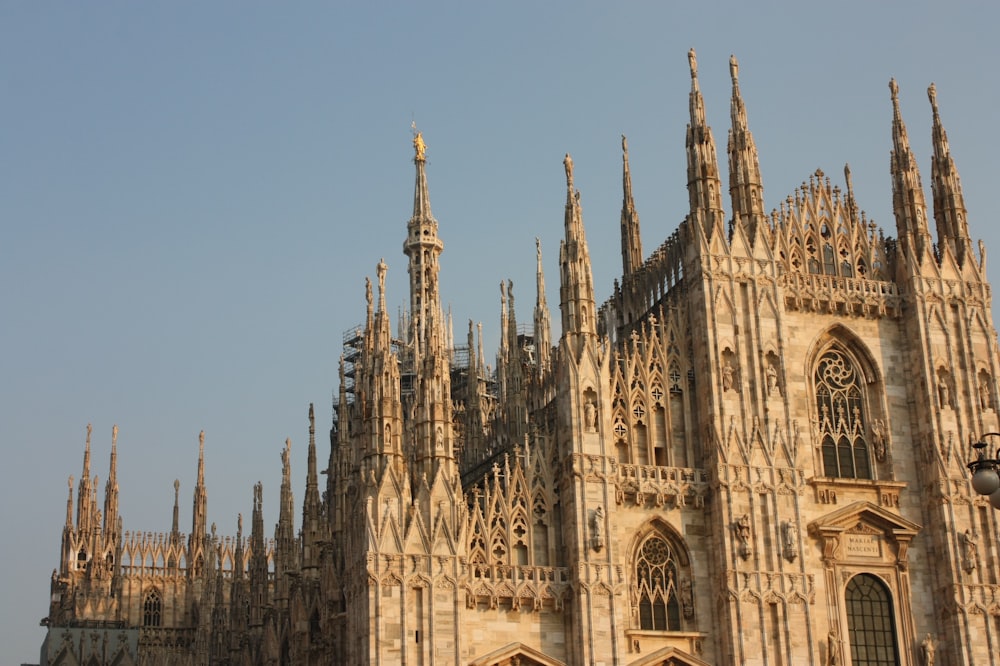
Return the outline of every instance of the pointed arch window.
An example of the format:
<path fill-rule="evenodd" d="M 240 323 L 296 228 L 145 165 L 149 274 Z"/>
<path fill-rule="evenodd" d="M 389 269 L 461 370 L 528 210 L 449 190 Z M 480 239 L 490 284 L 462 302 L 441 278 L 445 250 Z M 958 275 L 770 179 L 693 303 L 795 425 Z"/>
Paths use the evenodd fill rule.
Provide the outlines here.
<path fill-rule="evenodd" d="M 657 533 L 648 537 L 639 548 L 635 565 L 635 576 L 640 628 L 646 630 L 676 631 L 681 629 L 680 610 L 676 587 L 677 575 L 677 566 L 674 554 L 668 542 Z"/>
<path fill-rule="evenodd" d="M 896 635 L 891 595 L 884 583 L 872 574 L 858 574 L 848 582 L 845 593 L 849 639 L 852 663 L 856 666 L 892 666 L 899 663 Z"/>
<path fill-rule="evenodd" d="M 157 627 L 161 626 L 162 614 L 162 599 L 158 590 L 154 588 L 146 594 L 143 604 L 143 626 L 152 627 Z"/>
<path fill-rule="evenodd" d="M 868 479 L 872 478 L 868 444 L 865 438 L 866 429 L 865 397 L 862 376 L 854 360 L 842 350 L 834 348 L 824 353 L 817 364 L 814 379 L 820 433 L 824 475 L 830 477 Z"/>

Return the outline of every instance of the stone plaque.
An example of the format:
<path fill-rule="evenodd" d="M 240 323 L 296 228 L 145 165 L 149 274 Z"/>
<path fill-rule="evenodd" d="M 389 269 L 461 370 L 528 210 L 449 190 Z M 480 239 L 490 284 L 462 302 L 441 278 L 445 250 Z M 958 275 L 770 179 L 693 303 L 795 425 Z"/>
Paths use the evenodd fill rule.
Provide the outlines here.
<path fill-rule="evenodd" d="M 849 533 L 844 535 L 844 544 L 847 557 L 854 557 L 880 558 L 882 555 L 882 536 L 871 534 L 853 534 Z"/>

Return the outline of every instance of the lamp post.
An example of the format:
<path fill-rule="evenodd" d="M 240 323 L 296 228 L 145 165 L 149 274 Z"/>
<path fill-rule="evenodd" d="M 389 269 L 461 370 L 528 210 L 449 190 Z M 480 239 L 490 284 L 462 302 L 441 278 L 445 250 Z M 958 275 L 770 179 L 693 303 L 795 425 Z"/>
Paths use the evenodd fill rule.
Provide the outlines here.
<path fill-rule="evenodd" d="M 1000 437 L 1000 433 L 992 432 L 983 434 L 980 440 L 972 445 L 977 452 L 977 459 L 969 463 L 968 467 L 972 475 L 972 487 L 980 495 L 988 496 L 990 504 L 996 509 L 1000 509 L 1000 447 L 993 458 L 986 458 L 986 452 L 988 445 L 983 439 L 993 436 Z"/>

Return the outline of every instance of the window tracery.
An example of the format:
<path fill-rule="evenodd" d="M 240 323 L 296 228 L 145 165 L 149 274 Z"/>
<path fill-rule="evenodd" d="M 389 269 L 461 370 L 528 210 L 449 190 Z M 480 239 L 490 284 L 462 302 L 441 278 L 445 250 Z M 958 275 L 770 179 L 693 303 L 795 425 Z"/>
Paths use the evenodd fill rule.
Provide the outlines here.
<path fill-rule="evenodd" d="M 157 627 L 161 626 L 162 614 L 162 599 L 158 590 L 154 588 L 147 593 L 144 599 L 143 606 L 143 626 L 152 627 Z"/>
<path fill-rule="evenodd" d="M 866 439 L 866 414 L 862 376 L 851 357 L 839 349 L 834 348 L 827 351 L 819 359 L 814 376 L 816 392 L 817 416 L 819 424 L 824 475 L 828 477 L 871 479 L 872 475 L 868 443 Z"/>
<path fill-rule="evenodd" d="M 642 630 L 676 631 L 681 629 L 680 610 L 677 588 L 677 565 L 673 551 L 666 539 L 658 534 L 652 534 L 643 542 L 638 551 L 635 564 L 635 593 L 637 601 L 639 625 Z"/>

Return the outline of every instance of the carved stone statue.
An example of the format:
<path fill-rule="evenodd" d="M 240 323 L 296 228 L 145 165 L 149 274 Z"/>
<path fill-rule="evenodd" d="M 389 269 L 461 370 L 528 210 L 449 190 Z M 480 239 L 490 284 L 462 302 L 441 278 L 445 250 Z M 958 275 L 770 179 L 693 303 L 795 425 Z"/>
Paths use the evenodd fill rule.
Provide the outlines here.
<path fill-rule="evenodd" d="M 584 410 L 585 430 L 589 432 L 594 432 L 596 429 L 596 406 L 593 399 L 587 399 L 584 406 Z"/>
<path fill-rule="evenodd" d="M 989 409 L 991 406 L 989 383 L 984 379 L 979 386 L 979 396 L 982 409 Z"/>
<path fill-rule="evenodd" d="M 680 589 L 680 598 L 684 616 L 687 618 L 691 618 L 694 614 L 693 607 L 693 599 L 692 584 L 690 578 L 685 577 L 681 582 Z"/>
<path fill-rule="evenodd" d="M 886 442 L 885 423 L 880 419 L 874 419 L 872 426 L 872 435 L 873 447 L 876 459 L 881 462 L 885 460 L 886 454 Z"/>
<path fill-rule="evenodd" d="M 936 648 L 935 643 L 930 633 L 928 633 L 920 644 L 920 655 L 922 666 L 934 666 L 935 658 L 935 652 Z"/>
<path fill-rule="evenodd" d="M 827 662 L 828 666 L 837 666 L 841 663 L 840 656 L 840 649 L 839 638 L 836 631 L 830 630 L 827 637 Z"/>
<path fill-rule="evenodd" d="M 950 390 L 946 378 L 942 376 L 938 378 L 938 388 L 940 404 L 941 408 L 951 407 L 951 403 Z"/>
<path fill-rule="evenodd" d="M 751 530 L 751 523 L 749 514 L 745 514 L 738 519 L 735 528 L 736 536 L 740 542 L 739 549 L 739 554 L 744 560 L 748 560 L 752 552 L 750 544 Z"/>
<path fill-rule="evenodd" d="M 598 505 L 593 514 L 591 521 L 591 538 L 593 550 L 598 551 L 602 550 L 604 544 L 603 533 L 603 525 L 605 516 L 603 506 Z"/>
<path fill-rule="evenodd" d="M 722 369 L 722 376 L 723 390 L 728 391 L 733 390 L 734 384 L 734 369 L 730 363 L 726 362 Z"/>
<path fill-rule="evenodd" d="M 783 555 L 789 562 L 793 562 L 797 556 L 796 546 L 798 538 L 798 529 L 796 524 L 791 521 L 787 521 L 782 524 L 782 533 Z"/>
<path fill-rule="evenodd" d="M 962 548 L 962 565 L 964 570 L 969 573 L 976 568 L 976 563 L 978 551 L 977 539 L 975 535 L 970 529 L 966 529 L 960 536 Z"/>
<path fill-rule="evenodd" d="M 768 397 L 774 395 L 778 385 L 778 377 L 776 369 L 772 364 L 768 364 L 766 370 L 766 384 Z"/>

